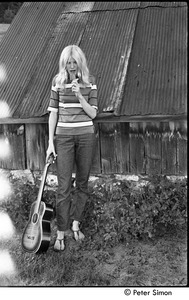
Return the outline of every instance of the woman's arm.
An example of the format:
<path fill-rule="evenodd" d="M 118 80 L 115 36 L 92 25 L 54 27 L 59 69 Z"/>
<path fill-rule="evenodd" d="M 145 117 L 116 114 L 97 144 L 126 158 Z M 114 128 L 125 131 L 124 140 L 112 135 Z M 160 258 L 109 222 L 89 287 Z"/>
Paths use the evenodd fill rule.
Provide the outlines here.
<path fill-rule="evenodd" d="M 94 119 L 95 118 L 97 114 L 97 110 L 89 104 L 81 94 L 77 97 L 80 102 L 82 106 L 84 111 L 89 115 L 91 119 Z"/>
<path fill-rule="evenodd" d="M 55 130 L 57 122 L 58 113 L 53 111 L 50 112 L 49 121 L 49 143 L 53 142 Z"/>
<path fill-rule="evenodd" d="M 57 155 L 55 151 L 54 144 L 54 135 L 57 122 L 58 113 L 53 111 L 51 111 L 49 117 L 49 141 L 48 148 L 46 152 L 46 162 L 48 159 L 50 154 L 53 153 L 53 154 L 56 158 Z"/>

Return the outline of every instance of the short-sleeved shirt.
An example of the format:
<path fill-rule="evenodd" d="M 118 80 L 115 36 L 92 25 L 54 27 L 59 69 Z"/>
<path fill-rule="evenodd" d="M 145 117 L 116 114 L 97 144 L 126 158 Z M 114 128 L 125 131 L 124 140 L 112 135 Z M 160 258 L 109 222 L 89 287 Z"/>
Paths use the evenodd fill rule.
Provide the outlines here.
<path fill-rule="evenodd" d="M 50 98 L 50 102 L 48 108 L 49 112 L 53 111 L 58 113 L 58 120 L 56 128 L 55 134 L 60 135 L 58 134 L 65 135 L 74 135 L 88 133 L 94 133 L 94 128 L 93 121 L 87 113 L 83 110 L 82 106 L 76 96 L 74 92 L 72 92 L 71 87 L 72 87 L 71 82 L 66 83 L 64 89 L 62 89 L 57 87 L 55 82 L 55 78 L 53 78 Z M 94 76 L 90 75 L 89 79 L 90 83 L 89 85 L 85 86 L 79 81 L 78 82 L 80 87 L 80 91 L 82 95 L 89 104 L 97 110 L 97 88 Z"/>

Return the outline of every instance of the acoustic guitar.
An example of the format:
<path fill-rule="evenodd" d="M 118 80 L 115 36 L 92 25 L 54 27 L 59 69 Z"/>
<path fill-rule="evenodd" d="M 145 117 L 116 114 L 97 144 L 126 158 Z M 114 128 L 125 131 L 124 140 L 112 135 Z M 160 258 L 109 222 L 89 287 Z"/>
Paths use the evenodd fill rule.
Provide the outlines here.
<path fill-rule="evenodd" d="M 46 179 L 48 168 L 55 160 L 54 156 L 51 154 L 48 159 L 45 165 L 39 190 L 37 200 L 32 203 L 28 222 L 24 230 L 22 237 L 22 247 L 26 252 L 33 253 L 39 253 L 46 252 L 49 246 L 50 242 L 50 237 L 51 233 L 50 222 L 52 218 L 53 214 L 53 209 L 51 205 L 46 203 L 42 200 L 42 196 Z"/>

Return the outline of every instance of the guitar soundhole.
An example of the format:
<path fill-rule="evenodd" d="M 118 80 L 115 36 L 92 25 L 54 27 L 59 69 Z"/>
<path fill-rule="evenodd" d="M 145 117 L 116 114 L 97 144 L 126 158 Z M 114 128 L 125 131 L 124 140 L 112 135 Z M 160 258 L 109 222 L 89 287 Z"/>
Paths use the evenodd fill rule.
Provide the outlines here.
<path fill-rule="evenodd" d="M 37 221 L 37 214 L 34 214 L 33 217 L 33 223 L 36 223 Z"/>

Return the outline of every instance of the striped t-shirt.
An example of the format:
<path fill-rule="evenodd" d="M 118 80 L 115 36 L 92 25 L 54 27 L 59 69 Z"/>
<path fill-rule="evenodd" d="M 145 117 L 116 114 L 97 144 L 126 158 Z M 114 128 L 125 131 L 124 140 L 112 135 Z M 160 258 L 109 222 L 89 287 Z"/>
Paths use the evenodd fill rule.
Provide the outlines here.
<path fill-rule="evenodd" d="M 65 84 L 65 89 L 57 88 L 55 82 L 55 77 L 52 82 L 52 86 L 51 90 L 50 101 L 48 111 L 53 111 L 58 113 L 58 120 L 55 134 L 72 135 L 87 133 L 93 133 L 94 131 L 93 121 L 86 113 L 83 109 L 82 106 L 72 90 L 71 89 L 72 85 L 70 81 L 70 83 Z M 80 87 L 80 91 L 82 95 L 89 104 L 93 107 L 97 109 L 97 89 L 94 77 L 90 75 L 89 79 L 90 83 L 88 86 L 84 86 L 79 80 L 78 82 Z"/>

